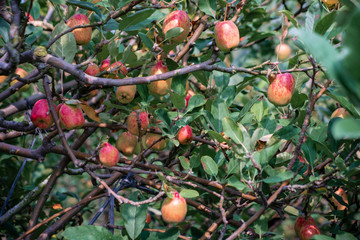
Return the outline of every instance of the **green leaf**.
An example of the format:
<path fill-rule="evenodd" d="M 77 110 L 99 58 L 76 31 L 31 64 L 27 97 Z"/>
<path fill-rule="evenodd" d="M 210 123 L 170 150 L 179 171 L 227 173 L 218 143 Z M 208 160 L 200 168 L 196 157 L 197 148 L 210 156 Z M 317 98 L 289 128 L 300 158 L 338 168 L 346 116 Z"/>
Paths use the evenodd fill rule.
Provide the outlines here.
<path fill-rule="evenodd" d="M 218 167 L 216 163 L 211 157 L 207 156 L 203 156 L 201 159 L 201 162 L 206 173 L 210 175 L 215 176 L 218 174 Z"/>
<path fill-rule="evenodd" d="M 101 226 L 85 225 L 81 226 L 73 227 L 67 227 L 63 233 L 61 235 L 67 239 L 74 240 L 90 240 L 107 239 L 112 240 L 110 239 L 115 239 L 110 231 L 105 228 Z M 146 219 L 145 217 L 144 224 Z"/>
<path fill-rule="evenodd" d="M 229 117 L 227 117 L 222 120 L 222 124 L 223 128 L 225 134 L 229 137 L 237 144 L 239 144 L 243 142 L 243 136 L 241 130 L 238 125 L 234 122 L 234 120 Z"/>
<path fill-rule="evenodd" d="M 316 154 L 317 152 L 315 146 L 314 141 L 311 140 L 311 138 L 307 138 L 306 142 L 304 143 L 303 143 L 301 147 L 305 155 L 306 160 L 310 163 L 310 164 L 312 167 L 316 158 Z"/>
<path fill-rule="evenodd" d="M 189 160 L 185 160 L 187 159 L 183 156 L 180 156 L 179 158 L 181 165 L 185 170 L 189 170 L 190 168 L 190 164 Z"/>
<path fill-rule="evenodd" d="M 225 103 L 222 99 L 218 98 L 216 98 L 212 105 L 211 109 L 211 113 L 214 118 L 215 122 L 214 121 L 215 127 L 216 129 L 220 131 L 218 132 L 222 132 L 222 123 L 224 118 L 229 116 L 229 112 L 227 107 Z"/>
<path fill-rule="evenodd" d="M 182 197 L 187 198 L 195 198 L 199 196 L 199 193 L 195 190 L 188 189 L 184 189 L 179 193 Z"/>
<path fill-rule="evenodd" d="M 121 215 L 124 221 L 124 224 L 127 232 L 131 239 L 133 239 L 137 238 L 140 234 L 145 225 L 145 223 L 147 216 L 147 205 L 140 205 L 140 207 L 129 204 L 123 204 L 121 207 Z"/>
<path fill-rule="evenodd" d="M 168 40 L 172 39 L 172 38 L 180 36 L 184 30 L 184 29 L 180 27 L 177 27 L 173 28 L 169 30 L 165 33 L 165 41 Z"/>
<path fill-rule="evenodd" d="M 295 208 L 291 206 L 286 206 L 284 209 L 285 212 L 291 215 L 295 216 L 299 216 L 299 210 L 298 210 Z"/>
<path fill-rule="evenodd" d="M 335 239 L 328 236 L 322 235 L 315 235 L 310 239 L 315 240 L 335 240 Z"/>
<path fill-rule="evenodd" d="M 272 157 L 275 155 L 282 143 L 281 141 L 277 142 L 277 143 L 267 147 L 259 151 L 255 152 L 255 153 L 253 156 L 256 162 L 262 166 L 266 166 Z"/>
<path fill-rule="evenodd" d="M 110 19 L 106 24 L 105 26 L 104 24 L 104 30 L 106 31 L 117 30 L 119 27 L 119 23 L 113 19 Z"/>
<path fill-rule="evenodd" d="M 236 174 L 240 173 L 240 160 L 236 158 L 231 158 L 229 163 L 228 164 L 227 171 L 227 175 Z"/>
<path fill-rule="evenodd" d="M 339 56 L 339 54 L 336 49 L 332 46 L 328 40 L 321 36 L 316 33 L 301 30 L 297 30 L 296 34 L 302 42 L 304 46 L 308 53 L 312 54 L 318 62 L 325 66 L 326 69 L 330 76 L 334 78 L 335 76 L 335 66 L 337 63 Z"/>
<path fill-rule="evenodd" d="M 205 98 L 203 95 L 198 94 L 193 96 L 192 96 L 189 101 L 188 103 L 187 112 L 189 112 L 193 110 L 194 108 L 199 107 L 205 104 L 206 103 Z"/>
<path fill-rule="evenodd" d="M 101 16 L 101 13 L 98 7 L 96 7 L 93 3 L 85 1 L 68 0 L 66 2 L 71 5 L 77 6 L 77 7 L 88 10 L 93 11 L 98 15 Z"/>
<path fill-rule="evenodd" d="M 300 129 L 298 127 L 291 125 L 283 127 L 274 133 L 273 137 L 280 139 L 284 139 L 288 140 L 297 135 L 300 133 Z"/>
<path fill-rule="evenodd" d="M 176 227 L 172 227 L 164 233 L 156 232 L 152 232 L 148 238 L 146 239 L 149 240 L 177 240 L 179 235 L 180 235 L 179 229 Z"/>
<path fill-rule="evenodd" d="M 185 95 L 186 93 L 186 85 L 188 77 L 188 74 L 184 74 L 186 75 L 177 76 L 173 77 L 171 85 L 171 89 L 176 93 L 180 95 Z"/>
<path fill-rule="evenodd" d="M 216 84 L 219 88 L 219 92 L 220 92 L 228 86 L 230 81 L 230 74 L 217 71 L 213 71 L 213 76 Z M 225 66 L 224 64 L 220 64 L 221 66 Z"/>
<path fill-rule="evenodd" d="M 57 57 L 62 58 L 64 57 L 67 62 L 71 63 L 73 60 L 76 53 L 77 49 L 76 41 L 74 35 L 71 33 L 67 33 L 59 39 L 51 46 L 51 50 Z M 51 39 L 53 39 L 58 35 L 63 32 L 69 29 L 71 29 L 62 21 L 60 21 L 55 27 L 51 34 Z"/>
<path fill-rule="evenodd" d="M 255 102 L 253 106 L 251 107 L 250 112 L 252 112 L 259 123 L 260 121 L 261 123 L 262 118 L 268 114 L 268 106 L 267 101 L 265 101 L 264 99 L 256 102 Z"/>
<path fill-rule="evenodd" d="M 148 49 L 151 50 L 153 49 L 153 45 L 154 45 L 153 41 L 145 34 L 141 32 L 138 33 L 140 34 L 138 34 L 141 39 Z"/>
<path fill-rule="evenodd" d="M 238 117 L 237 120 L 238 121 L 239 121 L 248 113 L 250 109 L 259 99 L 259 97 L 254 97 L 252 100 L 246 103 L 240 112 Z"/>
<path fill-rule="evenodd" d="M 238 177 L 235 175 L 231 176 L 228 180 L 228 185 L 232 186 L 239 190 L 240 191 L 244 191 L 242 190 L 246 189 L 246 185 L 242 182 L 240 181 L 240 177 Z"/>
<path fill-rule="evenodd" d="M 122 20 L 119 25 L 119 30 L 127 30 L 129 27 L 139 23 L 148 19 L 155 11 L 155 9 L 148 8 L 148 9 L 141 10 L 133 14 L 122 19 Z"/>
<path fill-rule="evenodd" d="M 269 184 L 281 182 L 289 179 L 293 177 L 294 173 L 289 171 L 285 172 L 278 173 L 274 176 L 272 176 L 268 177 L 263 180 L 264 182 Z"/>
<path fill-rule="evenodd" d="M 181 109 L 185 107 L 185 97 L 184 95 L 180 95 L 176 93 L 170 92 L 170 98 L 172 102 L 177 109 Z"/>
<path fill-rule="evenodd" d="M 213 17 L 214 18 L 216 18 L 215 14 L 216 16 L 217 5 L 216 1 L 210 0 L 202 0 L 198 2 L 199 6 L 199 9 L 206 14 Z"/>
<path fill-rule="evenodd" d="M 360 119 L 355 119 L 347 118 L 345 119 L 341 119 L 335 122 L 334 123 L 331 130 L 334 138 L 338 140 L 341 139 L 360 139 Z"/>
<path fill-rule="evenodd" d="M 0 17 L 0 34 L 6 43 L 7 42 L 9 41 L 9 36 L 10 24 L 4 20 L 4 19 Z"/>
<path fill-rule="evenodd" d="M 336 235 L 336 240 L 356 240 L 359 238 L 357 238 L 353 235 L 351 233 L 343 232 Z"/>
<path fill-rule="evenodd" d="M 298 27 L 300 26 L 297 21 L 293 16 L 294 16 L 293 13 L 287 10 L 283 10 L 279 11 L 279 12 L 284 14 L 296 28 L 300 28 Z"/>
<path fill-rule="evenodd" d="M 169 129 L 170 129 L 171 121 L 168 115 L 168 113 L 165 109 L 161 108 L 155 111 L 155 113 L 163 122 L 167 127 Z"/>
<path fill-rule="evenodd" d="M 324 35 L 326 32 L 334 22 L 334 19 L 335 21 L 337 11 L 333 11 L 323 17 L 321 19 L 316 25 L 314 31 L 315 29 L 315 32 L 321 35 Z"/>
<path fill-rule="evenodd" d="M 330 91 L 326 94 L 329 96 L 334 99 L 334 100 L 339 102 L 342 107 L 343 107 L 356 118 L 360 118 L 360 115 L 354 106 L 349 100 L 349 99 L 336 93 Z"/>

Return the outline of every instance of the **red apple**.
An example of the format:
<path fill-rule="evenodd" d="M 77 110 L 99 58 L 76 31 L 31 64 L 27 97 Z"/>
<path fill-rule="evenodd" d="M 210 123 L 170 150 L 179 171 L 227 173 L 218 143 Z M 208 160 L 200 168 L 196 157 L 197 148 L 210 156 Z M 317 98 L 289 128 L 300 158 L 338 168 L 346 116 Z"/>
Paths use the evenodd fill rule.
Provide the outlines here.
<path fill-rule="evenodd" d="M 70 130 L 75 128 L 79 128 L 83 126 L 85 120 L 84 117 L 83 112 L 80 106 L 78 105 L 74 105 L 65 103 L 60 106 L 59 111 L 59 116 L 61 125 L 66 129 Z"/>
<path fill-rule="evenodd" d="M 315 225 L 315 223 L 314 219 L 310 216 L 306 219 L 305 217 L 301 216 L 299 216 L 296 221 L 294 227 L 295 231 L 298 236 L 300 236 L 300 232 L 303 227 L 309 225 Z"/>
<path fill-rule="evenodd" d="M 283 74 L 278 74 L 273 82 L 271 82 L 268 88 L 268 98 L 270 102 L 277 106 L 283 106 L 288 104 L 291 100 L 295 87 L 295 80 L 291 73 L 285 73 Z"/>
<path fill-rule="evenodd" d="M 191 143 L 193 139 L 193 135 L 192 130 L 189 125 L 184 126 L 186 127 L 181 128 L 177 136 L 179 142 L 184 145 L 187 145 Z"/>
<path fill-rule="evenodd" d="M 182 27 L 184 31 L 178 36 L 174 38 L 171 40 L 175 43 L 180 43 L 184 41 L 188 35 L 190 30 L 190 20 L 186 12 L 181 10 L 176 11 L 172 12 L 165 18 L 163 25 L 162 29 L 164 34 L 165 35 L 167 31 L 176 27 Z"/>
<path fill-rule="evenodd" d="M 134 135 L 139 136 L 139 132 L 138 119 L 139 118 L 141 134 L 143 135 L 146 131 L 148 127 L 149 123 L 148 113 L 144 111 L 140 112 L 141 111 L 134 111 L 128 116 L 127 121 L 127 128 L 130 133 Z"/>
<path fill-rule="evenodd" d="M 301 229 L 299 237 L 300 237 L 300 240 L 309 240 L 315 235 L 320 235 L 320 231 L 319 230 L 316 226 L 312 225 L 307 225 L 305 226 Z"/>
<path fill-rule="evenodd" d="M 234 22 L 230 21 L 225 21 L 217 23 L 214 29 L 215 39 L 216 44 L 219 49 L 223 51 L 229 51 L 234 48 L 238 46 L 240 41 L 238 40 L 240 39 L 238 27 L 236 26 Z"/>
<path fill-rule="evenodd" d="M 107 142 L 103 144 L 102 147 L 99 152 L 99 157 L 100 161 L 104 166 L 108 167 L 112 167 L 116 165 L 118 163 L 119 159 L 119 151 L 113 146 Z"/>
<path fill-rule="evenodd" d="M 92 30 L 91 26 L 86 28 L 78 28 L 72 31 L 73 35 L 74 34 L 76 42 L 79 45 L 86 45 L 90 42 L 91 38 Z M 90 22 L 87 16 L 83 14 L 79 13 L 74 15 L 68 19 L 67 24 L 70 28 L 72 28 L 76 26 L 84 25 L 88 25 L 91 23 Z"/>
<path fill-rule="evenodd" d="M 2 83 L 6 80 L 8 76 L 4 75 L 1 75 L 0 78 L 0 85 Z"/>
<path fill-rule="evenodd" d="M 26 12 L 25 15 L 27 17 L 29 17 L 28 21 L 34 21 L 33 17 L 29 14 Z"/>
<path fill-rule="evenodd" d="M 21 68 L 16 68 L 15 73 L 16 74 L 20 76 L 21 78 L 25 78 L 28 74 L 28 72 Z M 27 84 L 20 88 L 22 90 L 20 91 L 24 91 L 28 89 L 29 89 L 30 85 L 28 84 Z M 10 83 L 10 86 L 12 86 L 19 81 L 15 79 L 16 80 L 12 80 Z"/>
<path fill-rule="evenodd" d="M 146 223 L 149 224 L 151 223 L 151 217 L 149 213 L 147 213 Z"/>
<path fill-rule="evenodd" d="M 85 73 L 89 75 L 94 76 L 100 73 L 100 69 L 98 65 L 94 63 L 90 63 L 87 68 L 86 67 Z"/>
<path fill-rule="evenodd" d="M 35 126 L 42 129 L 46 129 L 50 127 L 53 123 L 54 122 L 49 108 L 48 101 L 45 99 L 39 99 L 34 105 L 32 109 L 31 116 L 31 120 Z"/>
<path fill-rule="evenodd" d="M 185 98 L 186 104 L 186 108 L 188 105 L 188 103 L 191 97 L 192 97 L 191 94 L 188 93 Z"/>
<path fill-rule="evenodd" d="M 168 78 L 170 79 L 156 81 L 152 82 L 148 85 L 149 92 L 153 94 L 153 95 L 162 96 L 168 93 L 168 92 L 171 88 L 172 78 Z M 164 66 L 160 60 L 156 65 L 151 68 L 149 72 L 149 75 L 155 75 L 165 73 L 169 71 L 167 67 L 165 65 Z"/>
<path fill-rule="evenodd" d="M 122 78 L 124 78 L 128 73 L 127 69 L 124 64 L 120 61 L 118 61 L 110 65 L 110 60 L 109 58 L 102 61 L 100 69 L 102 71 L 107 71 L 111 73 L 109 74 L 104 75 L 104 77 L 117 79 Z"/>
<path fill-rule="evenodd" d="M 278 55 L 278 59 L 280 60 L 284 60 L 288 58 L 289 57 L 291 53 L 291 49 L 290 46 L 284 43 L 277 45 L 275 49 L 275 53 Z"/>
<path fill-rule="evenodd" d="M 169 223 L 178 223 L 184 220 L 185 217 L 187 212 L 187 204 L 185 199 L 181 196 L 180 196 L 178 192 L 173 193 L 173 198 L 171 198 L 167 197 L 164 201 L 162 205 L 161 210 L 163 220 Z"/>
<path fill-rule="evenodd" d="M 133 154 L 135 149 L 137 145 L 138 140 L 137 136 L 135 136 L 129 132 L 124 132 L 120 134 L 116 142 L 116 148 L 121 151 L 124 155 L 129 156 Z"/>
<path fill-rule="evenodd" d="M 104 60 L 101 62 L 100 68 L 101 72 L 105 71 L 109 68 L 110 64 L 110 58 L 108 58 Z"/>

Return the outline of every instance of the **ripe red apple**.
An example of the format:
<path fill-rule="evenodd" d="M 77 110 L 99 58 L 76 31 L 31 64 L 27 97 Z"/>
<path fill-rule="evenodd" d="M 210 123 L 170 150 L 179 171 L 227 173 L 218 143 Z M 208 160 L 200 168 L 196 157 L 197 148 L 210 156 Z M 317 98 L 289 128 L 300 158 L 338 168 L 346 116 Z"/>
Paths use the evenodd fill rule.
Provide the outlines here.
<path fill-rule="evenodd" d="M 159 140 L 162 136 L 162 135 L 154 133 L 148 133 L 146 134 L 145 143 L 147 147 L 148 147 L 152 145 L 155 141 Z M 164 139 L 162 139 L 162 140 L 158 142 L 150 148 L 153 150 L 157 151 L 161 151 L 165 149 L 167 145 L 167 141 Z M 157 130 L 159 129 L 157 128 L 156 128 Z"/>
<path fill-rule="evenodd" d="M 178 192 L 173 193 L 173 198 L 171 198 L 167 197 L 164 201 L 162 205 L 161 210 L 163 220 L 169 223 L 177 223 L 181 222 L 185 218 L 187 211 L 187 204 L 185 199 L 181 196 L 180 196 Z"/>
<path fill-rule="evenodd" d="M 166 80 L 161 80 L 153 82 L 151 82 L 148 86 L 149 92 L 153 94 L 153 95 L 162 96 L 168 93 L 168 92 L 171 88 L 172 78 L 170 78 Z M 167 67 L 165 65 L 164 66 L 160 60 L 156 65 L 151 68 L 149 72 L 149 75 L 155 75 L 165 73 L 169 71 Z"/>
<path fill-rule="evenodd" d="M 116 92 L 116 96 L 120 103 L 127 104 L 131 102 L 134 98 L 136 93 L 136 85 L 128 85 L 124 86 L 118 86 Z"/>
<path fill-rule="evenodd" d="M 348 111 L 347 112 L 345 108 L 339 108 L 335 110 L 332 114 L 330 118 L 331 118 L 331 119 L 336 117 L 345 118 L 350 116 L 350 113 Z"/>
<path fill-rule="evenodd" d="M 188 93 L 185 98 L 186 103 L 185 104 L 186 108 L 188 105 L 188 103 L 191 97 L 192 97 L 191 94 Z"/>
<path fill-rule="evenodd" d="M 90 63 L 87 68 L 86 67 L 85 73 L 89 75 L 94 76 L 100 73 L 100 69 L 98 65 L 94 63 Z"/>
<path fill-rule="evenodd" d="M 219 49 L 226 52 L 238 46 L 240 37 L 238 28 L 234 22 L 230 21 L 225 21 L 217 23 L 214 29 L 215 39 L 216 44 Z"/>
<path fill-rule="evenodd" d="M 107 142 L 103 144 L 102 147 L 99 152 L 99 157 L 100 161 L 104 166 L 111 167 L 115 166 L 118 163 L 119 159 L 119 151 L 113 146 Z"/>
<path fill-rule="evenodd" d="M 278 74 L 273 82 L 271 82 L 268 88 L 268 100 L 272 103 L 277 106 L 283 106 L 288 104 L 291 100 L 295 87 L 295 80 L 291 73 L 285 73 L 283 74 Z"/>
<path fill-rule="evenodd" d="M 137 145 L 138 140 L 137 136 L 135 136 L 129 132 L 128 131 L 120 134 L 116 142 L 116 148 L 124 154 L 124 155 L 129 156 L 133 154 L 135 149 Z"/>
<path fill-rule="evenodd" d="M 149 224 L 151 223 L 151 217 L 149 213 L 147 213 L 146 223 Z"/>
<path fill-rule="evenodd" d="M 144 111 L 134 111 L 128 116 L 127 121 L 127 128 L 130 133 L 134 135 L 139 136 L 139 131 L 138 120 L 138 116 L 139 118 L 141 134 L 143 135 L 146 131 L 148 127 L 149 123 L 148 113 Z"/>
<path fill-rule="evenodd" d="M 180 130 L 177 136 L 179 142 L 184 145 L 187 145 L 191 143 L 193 139 L 193 135 L 192 130 L 189 125 L 187 125 L 180 129 Z"/>
<path fill-rule="evenodd" d="M 35 126 L 42 129 L 46 129 L 50 127 L 53 123 L 54 122 L 49 108 L 48 101 L 45 99 L 39 99 L 34 105 L 32 109 L 31 116 L 31 120 Z"/>
<path fill-rule="evenodd" d="M 104 60 L 103 60 L 101 64 L 100 70 L 103 71 L 107 71 L 111 73 L 109 74 L 104 75 L 104 77 L 117 79 L 122 78 L 124 78 L 128 73 L 127 69 L 124 64 L 120 61 L 118 61 L 110 65 L 110 59 L 108 58 Z"/>
<path fill-rule="evenodd" d="M 300 237 L 300 240 L 309 240 L 315 235 L 320 235 L 320 232 L 318 228 L 314 225 L 306 225 L 301 229 L 299 237 Z"/>
<path fill-rule="evenodd" d="M 278 55 L 278 59 L 280 60 L 284 60 L 288 58 L 289 57 L 291 53 L 291 49 L 289 45 L 284 43 L 280 44 L 278 44 L 275 49 L 275 53 Z"/>
<path fill-rule="evenodd" d="M 34 21 L 34 19 L 31 15 L 26 12 L 25 15 L 27 17 L 29 17 L 28 21 Z"/>
<path fill-rule="evenodd" d="M 298 236 L 300 236 L 300 232 L 303 227 L 309 225 L 315 225 L 315 221 L 314 220 L 310 215 L 307 219 L 303 216 L 299 216 L 296 221 L 294 227 L 295 231 Z"/>
<path fill-rule="evenodd" d="M 349 204 L 347 196 L 345 191 L 341 188 L 339 188 L 335 193 L 335 194 L 340 196 L 343 200 L 345 203 Z M 343 210 L 347 209 L 347 207 L 343 205 L 338 201 L 337 201 L 335 197 L 331 197 L 333 198 L 331 199 L 336 207 L 338 209 L 336 210 L 345 211 Z"/>
<path fill-rule="evenodd" d="M 176 27 L 182 27 L 184 31 L 178 36 L 174 38 L 171 40 L 175 43 L 180 43 L 184 41 L 188 35 L 190 30 L 190 20 L 186 12 L 181 10 L 171 12 L 165 19 L 163 23 L 163 28 L 162 28 L 164 35 L 165 35 L 167 31 Z"/>
<path fill-rule="evenodd" d="M 80 106 L 79 105 L 75 105 L 64 103 L 60 106 L 58 115 L 59 115 L 61 126 L 68 130 L 70 130 L 75 128 L 79 128 L 83 126 L 85 120 L 84 117 L 83 112 Z"/>
<path fill-rule="evenodd" d="M 72 31 L 73 35 L 74 34 L 76 42 L 79 45 L 86 45 L 90 42 L 91 38 L 92 30 L 91 26 L 86 28 L 78 28 Z M 67 24 L 70 28 L 72 28 L 76 26 L 84 25 L 88 25 L 91 23 L 90 22 L 87 16 L 83 14 L 79 13 L 74 15 L 68 19 Z"/>

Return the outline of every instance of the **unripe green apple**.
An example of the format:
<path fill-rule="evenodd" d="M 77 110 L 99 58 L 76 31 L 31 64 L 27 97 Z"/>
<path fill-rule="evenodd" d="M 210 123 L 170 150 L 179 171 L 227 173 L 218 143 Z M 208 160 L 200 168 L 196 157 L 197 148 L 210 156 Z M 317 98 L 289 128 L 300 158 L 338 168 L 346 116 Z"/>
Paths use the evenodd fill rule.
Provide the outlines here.
<path fill-rule="evenodd" d="M 136 93 L 136 85 L 127 85 L 125 86 L 118 86 L 116 92 L 116 96 L 119 102 L 123 104 L 127 104 L 131 102 L 134 98 Z"/>
<path fill-rule="evenodd" d="M 34 105 L 32 109 L 31 116 L 31 120 L 35 126 L 42 129 L 46 129 L 50 127 L 53 123 L 54 122 L 49 108 L 48 101 L 45 99 L 39 99 Z"/>
<path fill-rule="evenodd" d="M 138 140 L 137 136 L 135 136 L 129 132 L 124 132 L 120 134 L 116 142 L 116 148 L 120 151 L 126 156 L 129 156 L 133 154 L 137 144 Z"/>
<path fill-rule="evenodd" d="M 288 104 L 291 100 L 295 87 L 295 80 L 291 73 L 285 73 L 283 74 L 278 74 L 273 82 L 271 82 L 268 88 L 268 100 L 272 103 L 277 106 L 283 106 Z"/>
<path fill-rule="evenodd" d="M 187 204 L 185 199 L 181 196 L 180 196 L 178 192 L 173 193 L 173 198 L 171 198 L 167 197 L 164 201 L 162 205 L 161 210 L 163 220 L 169 223 L 178 223 L 184 220 L 185 217 L 187 212 Z"/>
<path fill-rule="evenodd" d="M 139 118 L 141 134 L 143 135 L 146 131 L 148 127 L 149 123 L 148 113 L 144 111 L 134 111 L 128 116 L 127 121 L 127 128 L 130 133 L 134 135 L 139 136 L 139 132 L 138 119 Z"/>
<path fill-rule="evenodd" d="M 191 143 L 193 139 L 193 135 L 192 130 L 189 125 L 187 125 L 180 129 L 180 130 L 177 136 L 178 140 L 181 143 L 179 144 L 187 145 Z"/>
<path fill-rule="evenodd" d="M 188 35 L 190 30 L 190 20 L 186 12 L 181 10 L 176 11 L 172 12 L 165 18 L 163 25 L 163 31 L 164 35 L 165 35 L 167 31 L 176 27 L 180 27 L 184 30 L 180 35 L 176 37 L 171 39 L 173 43 L 180 43 L 184 41 Z"/>
<path fill-rule="evenodd" d="M 85 120 L 84 117 L 83 112 L 80 106 L 79 105 L 75 105 L 64 103 L 60 106 L 58 115 L 59 115 L 61 126 L 68 130 L 70 130 L 75 128 L 79 128 L 83 126 Z"/>
<path fill-rule="evenodd" d="M 162 96 L 168 93 L 168 92 L 171 88 L 172 80 L 172 78 L 168 78 L 170 79 L 156 81 L 152 82 L 148 85 L 149 92 L 153 94 L 153 95 Z M 167 67 L 165 65 L 164 66 L 160 60 L 156 65 L 151 68 L 149 72 L 149 75 L 155 75 L 165 73 L 169 71 Z"/>
<path fill-rule="evenodd" d="M 72 33 L 74 34 L 76 42 L 79 45 L 86 45 L 90 42 L 91 38 L 92 30 L 91 26 L 86 28 L 78 28 L 73 30 Z M 87 16 L 83 14 L 79 13 L 74 15 L 68 19 L 67 24 L 70 28 L 81 25 L 88 25 L 91 23 L 90 22 Z"/>
<path fill-rule="evenodd" d="M 233 21 L 224 21 L 216 24 L 214 31 L 216 44 L 219 49 L 226 52 L 238 46 L 240 41 L 240 37 L 238 28 Z"/>
<path fill-rule="evenodd" d="M 104 166 L 111 167 L 115 166 L 118 163 L 119 159 L 119 151 L 113 146 L 107 142 L 103 144 L 102 147 L 99 152 L 99 159 L 100 161 Z"/>

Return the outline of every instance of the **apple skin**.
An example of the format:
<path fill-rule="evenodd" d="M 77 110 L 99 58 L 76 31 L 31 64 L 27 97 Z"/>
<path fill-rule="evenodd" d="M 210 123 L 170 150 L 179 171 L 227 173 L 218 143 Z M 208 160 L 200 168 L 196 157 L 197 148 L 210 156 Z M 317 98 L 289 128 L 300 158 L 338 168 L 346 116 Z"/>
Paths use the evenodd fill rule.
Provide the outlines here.
<path fill-rule="evenodd" d="M 119 102 L 123 104 L 127 104 L 131 102 L 135 97 L 136 91 L 136 85 L 128 85 L 124 86 L 121 86 L 117 87 L 116 94 L 116 96 Z"/>
<path fill-rule="evenodd" d="M 151 217 L 149 213 L 147 213 L 146 223 L 149 224 L 151 223 Z"/>
<path fill-rule="evenodd" d="M 318 228 L 314 225 L 306 225 L 301 229 L 299 237 L 300 237 L 300 240 L 309 240 L 315 235 L 320 235 L 320 232 Z"/>
<path fill-rule="evenodd" d="M 300 236 L 300 232 L 303 227 L 309 225 L 315 225 L 315 221 L 314 220 L 310 215 L 306 220 L 304 216 L 299 216 L 296 221 L 294 227 L 295 231 L 298 236 Z"/>
<path fill-rule="evenodd" d="M 162 217 L 165 222 L 170 223 L 178 223 L 184 220 L 185 217 L 187 212 L 187 204 L 185 199 L 181 196 L 180 196 L 178 192 L 173 193 L 173 198 L 171 198 L 167 197 L 164 201 L 161 208 Z"/>
<path fill-rule="evenodd" d="M 118 163 L 119 159 L 119 151 L 113 146 L 107 142 L 103 144 L 102 147 L 99 152 L 99 159 L 102 164 L 107 167 L 112 167 L 116 165 Z"/>
<path fill-rule="evenodd" d="M 285 60 L 289 57 L 291 53 L 291 49 L 289 45 L 284 43 L 280 44 L 278 44 L 275 49 L 275 53 L 278 55 L 278 59 L 281 60 Z"/>
<path fill-rule="evenodd" d="M 0 78 L 0 84 L 4 82 L 8 76 L 4 75 L 1 75 Z"/>
<path fill-rule="evenodd" d="M 138 142 L 138 138 L 129 132 L 128 131 L 120 134 L 116 142 L 116 148 L 120 151 L 126 156 L 129 156 L 133 154 Z"/>
<path fill-rule="evenodd" d="M 139 136 L 139 131 L 137 117 L 137 112 L 134 111 L 128 116 L 127 121 L 127 128 L 130 133 L 134 135 Z M 149 123 L 148 113 L 144 111 L 140 112 L 139 111 L 139 116 L 141 132 L 142 136 L 146 131 L 148 127 Z"/>
<path fill-rule="evenodd" d="M 162 135 L 154 133 L 148 133 L 146 134 L 145 143 L 147 147 L 148 147 L 156 141 L 160 139 L 162 136 Z M 167 145 L 167 141 L 164 139 L 162 139 L 162 140 L 158 142 L 150 148 L 153 150 L 156 151 L 161 151 L 165 149 Z M 156 130 L 159 130 L 157 127 Z"/>
<path fill-rule="evenodd" d="M 288 104 L 291 100 L 295 87 L 295 80 L 291 73 L 285 73 L 283 74 L 278 74 L 273 82 L 270 83 L 267 93 L 268 93 L 268 100 L 272 103 L 277 106 L 284 106 Z"/>
<path fill-rule="evenodd" d="M 92 30 L 91 26 L 86 28 L 78 28 L 73 30 L 72 32 L 74 35 L 77 45 L 86 45 L 90 42 L 91 38 Z M 91 23 L 90 22 L 87 16 L 83 14 L 79 13 L 78 13 L 69 18 L 66 24 L 71 28 L 81 25 L 88 25 Z"/>
<path fill-rule="evenodd" d="M 185 107 L 189 106 L 188 105 L 188 103 L 191 97 L 192 97 L 191 94 L 188 93 L 185 98 Z"/>
<path fill-rule="evenodd" d="M 180 27 L 184 29 L 184 30 L 180 35 L 176 37 L 171 39 L 173 43 L 180 43 L 184 41 L 187 37 L 189 33 L 190 29 L 190 20 L 186 12 L 181 10 L 171 12 L 165 19 L 163 23 L 163 27 L 162 29 L 165 36 L 166 32 L 173 28 L 178 27 Z"/>
<path fill-rule="evenodd" d="M 343 119 L 350 116 L 350 113 L 345 110 L 347 109 L 343 108 L 339 108 L 335 110 L 332 114 L 330 118 L 331 119 L 337 117 L 343 118 Z"/>
<path fill-rule="evenodd" d="M 59 113 L 58 113 L 61 125 L 66 129 L 69 130 L 82 127 L 85 121 L 82 109 L 79 105 L 72 105 L 64 103 L 59 107 Z"/>
<path fill-rule="evenodd" d="M 16 74 L 20 76 L 21 78 L 25 78 L 28 74 L 28 72 L 21 68 L 16 68 L 15 73 Z M 25 90 L 29 89 L 30 86 L 31 85 L 27 84 L 20 88 L 21 91 L 25 91 Z M 19 81 L 15 79 L 10 82 L 10 86 L 12 86 Z"/>
<path fill-rule="evenodd" d="M 335 193 L 335 194 L 340 196 L 341 198 L 342 196 L 343 201 L 348 204 L 349 204 L 347 196 L 345 192 L 342 188 L 339 188 Z M 332 200 L 334 204 L 337 208 L 337 210 L 344 211 L 344 210 L 348 208 L 347 207 L 343 205 L 338 201 L 337 201 L 335 197 L 332 197 Z"/>
<path fill-rule="evenodd" d="M 86 67 L 85 73 L 89 75 L 94 76 L 100 73 L 100 69 L 98 65 L 94 63 L 90 63 L 87 68 Z"/>
<path fill-rule="evenodd" d="M 25 16 L 29 18 L 28 21 L 34 21 L 34 19 L 31 15 L 26 12 L 25 15 Z"/>
<path fill-rule="evenodd" d="M 49 108 L 48 101 L 45 99 L 39 99 L 34 105 L 32 109 L 31 116 L 31 120 L 35 126 L 42 129 L 46 129 L 50 127 L 54 122 Z"/>
<path fill-rule="evenodd" d="M 152 82 L 148 85 L 149 92 L 154 95 L 161 96 L 163 96 L 169 92 L 167 91 L 171 89 L 172 78 L 168 78 L 170 79 L 156 81 Z M 155 75 L 165 73 L 169 71 L 167 67 L 165 65 L 164 66 L 160 60 L 156 65 L 151 68 L 149 72 L 149 75 Z"/>
<path fill-rule="evenodd" d="M 179 142 L 184 145 L 187 145 L 191 143 L 193 139 L 193 134 L 192 130 L 189 125 L 187 125 L 180 129 L 180 130 L 177 136 Z"/>
<path fill-rule="evenodd" d="M 106 71 L 110 72 L 110 74 L 103 75 L 105 76 L 103 77 L 110 78 L 118 79 L 120 78 L 124 78 L 128 73 L 127 69 L 124 64 L 120 61 L 118 61 L 110 65 L 110 58 L 106 58 L 108 59 L 103 60 L 101 64 L 100 69 L 101 72 Z M 117 69 L 115 70 L 112 69 Z"/>
<path fill-rule="evenodd" d="M 240 41 L 240 37 L 238 28 L 234 22 L 230 21 L 225 21 L 217 23 L 214 29 L 215 39 L 216 44 L 219 49 L 226 52 L 238 46 Z"/>

